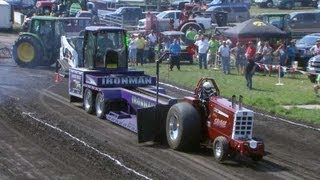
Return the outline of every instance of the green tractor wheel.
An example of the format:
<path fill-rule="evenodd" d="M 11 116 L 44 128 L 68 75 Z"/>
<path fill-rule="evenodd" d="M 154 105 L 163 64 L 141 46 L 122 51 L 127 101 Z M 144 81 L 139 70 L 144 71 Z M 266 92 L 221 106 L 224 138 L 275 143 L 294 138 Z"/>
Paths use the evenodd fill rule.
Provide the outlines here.
<path fill-rule="evenodd" d="M 19 36 L 18 40 L 15 43 L 13 47 L 13 57 L 15 61 L 19 66 L 24 67 L 34 67 L 38 65 L 43 57 L 43 49 L 41 46 L 39 41 L 33 37 L 28 35 L 21 35 L 23 36 Z"/>

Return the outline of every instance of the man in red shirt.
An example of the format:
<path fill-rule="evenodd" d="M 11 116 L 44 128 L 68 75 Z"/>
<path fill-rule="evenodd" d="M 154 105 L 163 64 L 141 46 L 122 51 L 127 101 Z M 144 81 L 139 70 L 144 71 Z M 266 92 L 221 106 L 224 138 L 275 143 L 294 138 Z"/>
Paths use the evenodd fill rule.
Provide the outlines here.
<path fill-rule="evenodd" d="M 247 60 L 248 61 L 254 61 L 255 59 L 256 50 L 252 42 L 253 41 L 249 41 L 248 46 L 246 50 L 246 55 L 245 53 Z"/>

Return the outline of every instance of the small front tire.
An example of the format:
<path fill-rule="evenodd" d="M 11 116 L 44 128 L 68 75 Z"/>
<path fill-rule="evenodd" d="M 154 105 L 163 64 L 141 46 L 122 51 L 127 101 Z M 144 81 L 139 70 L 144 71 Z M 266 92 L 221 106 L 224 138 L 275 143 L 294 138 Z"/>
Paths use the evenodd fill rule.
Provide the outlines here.
<path fill-rule="evenodd" d="M 226 138 L 222 136 L 217 137 L 214 141 L 213 146 L 214 157 L 216 161 L 221 162 L 225 160 L 226 160 L 226 159 L 228 155 L 229 150 L 229 146 L 228 142 Z"/>

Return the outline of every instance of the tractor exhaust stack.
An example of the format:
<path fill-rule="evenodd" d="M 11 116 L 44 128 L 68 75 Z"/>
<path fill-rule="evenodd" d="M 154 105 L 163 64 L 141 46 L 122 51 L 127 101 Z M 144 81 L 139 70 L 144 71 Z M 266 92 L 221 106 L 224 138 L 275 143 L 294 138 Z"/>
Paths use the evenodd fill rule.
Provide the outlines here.
<path fill-rule="evenodd" d="M 236 100 L 236 96 L 234 94 L 232 97 L 232 108 L 235 108 L 236 106 L 235 102 Z"/>
<path fill-rule="evenodd" d="M 243 104 L 243 96 L 241 94 L 239 97 L 239 108 L 241 111 Z"/>

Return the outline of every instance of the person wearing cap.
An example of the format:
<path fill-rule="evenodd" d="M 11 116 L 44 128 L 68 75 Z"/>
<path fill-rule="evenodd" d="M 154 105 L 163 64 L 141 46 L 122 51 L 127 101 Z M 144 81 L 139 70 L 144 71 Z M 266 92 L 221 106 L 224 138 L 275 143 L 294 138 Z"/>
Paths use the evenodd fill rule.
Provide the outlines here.
<path fill-rule="evenodd" d="M 209 44 L 207 39 L 206 39 L 204 35 L 202 35 L 200 40 L 196 41 L 195 44 L 197 46 L 198 50 L 198 54 L 199 60 L 198 58 L 199 64 L 199 68 L 202 69 L 202 64 L 204 67 L 204 69 L 207 69 L 207 53 L 209 48 Z"/>
<path fill-rule="evenodd" d="M 146 44 L 145 39 L 140 35 L 142 34 L 138 34 L 138 36 L 136 40 L 137 52 L 137 60 L 136 65 L 138 65 L 139 61 L 142 66 L 143 64 L 143 59 L 144 49 Z"/>
<path fill-rule="evenodd" d="M 227 41 L 223 41 L 221 46 L 220 47 L 219 46 L 218 53 L 221 58 L 223 69 L 224 74 L 230 74 L 230 49 L 226 42 Z"/>
<path fill-rule="evenodd" d="M 177 39 L 174 39 L 172 44 L 170 45 L 169 49 L 170 53 L 173 53 L 171 54 L 170 55 L 170 69 L 172 72 L 174 65 L 176 65 L 178 70 L 180 71 L 180 58 L 179 60 L 180 56 L 181 48 L 180 44 L 179 44 Z"/>

